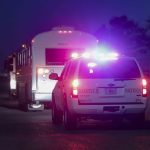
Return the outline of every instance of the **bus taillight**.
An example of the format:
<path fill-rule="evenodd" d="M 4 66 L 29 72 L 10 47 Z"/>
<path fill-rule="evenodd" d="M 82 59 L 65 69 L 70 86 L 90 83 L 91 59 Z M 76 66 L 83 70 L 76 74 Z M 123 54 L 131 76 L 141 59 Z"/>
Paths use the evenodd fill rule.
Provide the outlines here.
<path fill-rule="evenodd" d="M 43 74 L 44 73 L 44 69 L 42 68 L 38 68 L 38 74 Z"/>
<path fill-rule="evenodd" d="M 15 79 L 11 79 L 10 82 L 10 89 L 16 89 L 16 80 Z"/>
<path fill-rule="evenodd" d="M 43 68 L 38 68 L 38 74 L 43 75 L 44 74 L 48 74 L 49 73 L 49 69 Z"/>

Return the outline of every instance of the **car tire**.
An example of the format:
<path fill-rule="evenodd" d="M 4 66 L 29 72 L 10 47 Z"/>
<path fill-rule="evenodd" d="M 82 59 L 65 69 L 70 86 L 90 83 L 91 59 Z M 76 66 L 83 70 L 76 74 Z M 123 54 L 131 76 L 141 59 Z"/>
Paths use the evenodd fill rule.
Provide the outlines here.
<path fill-rule="evenodd" d="M 138 118 L 138 119 L 141 123 L 142 125 L 145 121 L 145 113 L 143 113 L 139 115 Z"/>
<path fill-rule="evenodd" d="M 77 117 L 69 112 L 68 108 L 69 107 L 65 106 L 64 111 L 64 125 L 65 129 L 70 130 L 76 129 L 77 127 Z"/>
<path fill-rule="evenodd" d="M 131 122 L 132 122 L 132 124 L 137 126 L 138 127 L 142 127 L 144 125 L 145 119 L 145 113 L 141 113 L 141 114 L 135 116 Z"/>
<path fill-rule="evenodd" d="M 60 111 L 58 111 L 54 100 L 52 100 L 52 122 L 55 126 L 56 125 L 62 124 L 63 120 L 63 113 Z"/>

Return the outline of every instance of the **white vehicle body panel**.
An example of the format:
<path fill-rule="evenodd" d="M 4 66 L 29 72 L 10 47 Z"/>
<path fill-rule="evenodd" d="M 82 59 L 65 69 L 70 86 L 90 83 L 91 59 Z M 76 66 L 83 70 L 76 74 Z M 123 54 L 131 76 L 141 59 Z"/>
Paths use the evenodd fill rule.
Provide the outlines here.
<path fill-rule="evenodd" d="M 124 59 L 131 60 L 135 62 L 139 72 L 140 76 L 137 78 L 126 78 L 96 78 L 88 79 L 80 78 L 79 74 L 85 70 L 79 70 L 80 63 L 80 59 L 77 63 L 79 64 L 75 67 L 74 75 L 70 78 L 63 79 L 57 83 L 53 91 L 55 101 L 57 108 L 63 111 L 63 98 L 64 93 L 66 95 L 66 99 L 69 111 L 70 112 L 77 115 L 113 115 L 117 114 L 122 115 L 133 114 L 137 114 L 144 113 L 147 105 L 147 97 L 142 96 L 142 80 L 144 77 L 140 67 L 137 61 L 133 58 L 128 57 Z M 71 96 L 72 90 L 72 80 L 74 79 L 78 79 L 79 83 L 78 92 L 78 97 L 75 97 Z M 69 64 L 70 63 L 71 65 L 71 61 L 67 63 Z"/>
<path fill-rule="evenodd" d="M 73 51 L 75 51 L 78 49 L 86 50 L 89 49 L 93 49 L 97 48 L 97 40 L 94 36 L 84 32 L 74 30 L 70 33 L 66 34 L 61 34 L 60 35 L 59 30 L 63 30 L 61 28 L 59 29 L 55 29 L 51 31 L 39 34 L 33 39 L 32 46 L 32 91 L 35 95 L 35 100 L 41 100 L 51 101 L 51 94 L 54 87 L 56 83 L 56 81 L 51 81 L 51 80 L 47 78 L 47 80 L 43 81 L 43 90 L 42 87 L 39 91 L 38 85 L 37 72 L 37 68 L 40 67 L 48 68 L 49 70 L 54 72 L 60 74 L 63 68 L 63 65 L 46 65 L 45 58 L 45 50 L 48 49 L 69 49 Z M 41 97 L 40 95 L 41 93 Z M 45 97 L 44 95 L 45 93 Z"/>
<path fill-rule="evenodd" d="M 115 81 L 114 79 L 93 79 L 91 80 L 85 79 L 81 80 L 79 80 L 80 84 L 79 91 L 79 102 L 82 103 L 122 103 L 133 103 L 139 101 L 141 101 L 142 96 L 142 90 L 141 81 L 140 79 L 130 80 Z M 139 96 L 140 94 L 141 96 Z M 111 86 L 112 85 L 114 86 Z"/>

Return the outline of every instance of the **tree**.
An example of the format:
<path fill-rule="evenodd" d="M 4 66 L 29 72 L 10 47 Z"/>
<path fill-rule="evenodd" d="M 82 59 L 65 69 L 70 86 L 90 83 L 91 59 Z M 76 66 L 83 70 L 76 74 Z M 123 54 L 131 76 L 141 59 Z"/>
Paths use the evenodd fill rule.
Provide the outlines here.
<path fill-rule="evenodd" d="M 147 31 L 147 38 L 148 36 L 147 43 L 146 44 L 149 50 L 150 50 L 150 15 L 146 21 L 146 27 L 145 27 Z"/>
<path fill-rule="evenodd" d="M 134 55 L 137 51 L 141 51 L 144 47 L 144 49 L 146 52 L 145 43 L 147 39 L 146 30 L 138 25 L 137 23 L 132 20 L 130 20 L 126 17 L 128 16 L 122 16 L 120 17 L 115 17 L 110 20 L 110 21 L 111 28 L 112 40 L 116 42 L 114 44 L 120 49 L 122 49 L 125 54 Z"/>
<path fill-rule="evenodd" d="M 109 45 L 113 48 L 117 50 L 121 51 L 121 53 L 128 55 L 135 55 L 135 53 L 140 52 L 145 53 L 148 49 L 148 44 L 149 38 L 147 35 L 147 30 L 144 28 L 139 26 L 135 21 L 131 20 L 129 20 L 127 16 L 121 16 L 117 17 L 113 17 L 109 22 L 109 28 L 104 25 L 99 28 L 97 32 L 98 38 L 104 42 L 102 43 L 106 43 Z M 105 36 L 103 35 L 105 32 Z M 105 37 L 108 36 L 108 38 Z M 106 38 L 103 38 L 104 37 Z"/>
<path fill-rule="evenodd" d="M 150 31 L 150 15 L 146 21 L 146 28 L 149 32 Z"/>
<path fill-rule="evenodd" d="M 150 60 L 149 62 L 150 56 L 150 16 L 146 21 L 146 27 L 142 27 L 134 21 L 127 18 L 129 17 L 126 16 L 121 16 L 117 17 L 113 17 L 109 22 L 109 25 L 106 29 L 106 25 L 101 26 L 97 32 L 98 38 L 101 38 L 98 40 L 103 42 L 101 43 L 104 43 L 108 46 L 114 49 L 120 53 L 123 54 L 135 57 L 137 58 L 144 71 L 148 71 L 150 74 Z M 105 38 L 108 36 L 110 38 Z M 103 35 L 104 33 L 105 35 L 105 36 Z M 106 31 L 108 32 L 103 32 Z"/>

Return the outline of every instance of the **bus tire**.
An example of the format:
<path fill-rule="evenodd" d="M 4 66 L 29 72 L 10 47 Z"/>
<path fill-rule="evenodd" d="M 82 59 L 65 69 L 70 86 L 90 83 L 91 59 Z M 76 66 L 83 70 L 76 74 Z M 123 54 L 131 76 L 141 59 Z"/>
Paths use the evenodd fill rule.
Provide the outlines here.
<path fill-rule="evenodd" d="M 133 126 L 142 127 L 144 125 L 145 119 L 145 113 L 140 113 L 142 114 L 135 115 L 133 119 L 131 121 Z"/>
<path fill-rule="evenodd" d="M 23 89 L 24 91 L 23 97 L 20 96 L 20 93 L 18 89 L 18 93 L 19 99 L 18 97 L 19 101 L 18 99 L 19 105 L 19 109 L 26 112 L 29 111 L 28 108 L 27 95 L 27 85 L 26 83 Z M 22 99 L 22 100 L 21 101 L 21 99 Z"/>

